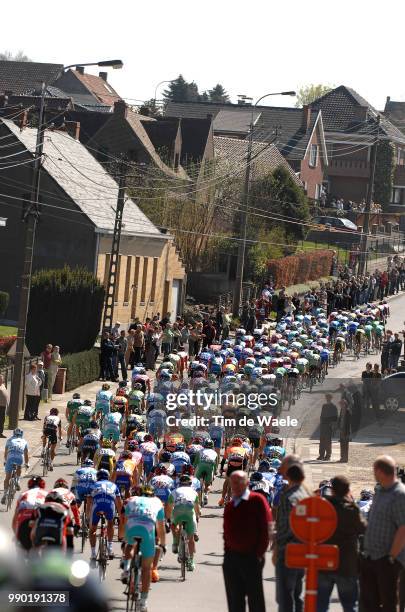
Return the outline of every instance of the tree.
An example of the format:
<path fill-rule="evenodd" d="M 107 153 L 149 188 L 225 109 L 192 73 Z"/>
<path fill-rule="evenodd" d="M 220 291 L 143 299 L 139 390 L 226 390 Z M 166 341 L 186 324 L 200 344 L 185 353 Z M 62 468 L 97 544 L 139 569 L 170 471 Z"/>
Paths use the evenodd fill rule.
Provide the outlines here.
<path fill-rule="evenodd" d="M 383 210 L 386 210 L 391 201 L 392 191 L 394 181 L 395 167 L 395 149 L 393 144 L 385 140 L 381 140 L 378 144 L 375 176 L 374 183 L 374 187 L 373 200 L 382 206 Z"/>
<path fill-rule="evenodd" d="M 309 104 L 313 102 L 317 99 L 331 91 L 332 87 L 326 85 L 318 84 L 310 84 L 302 87 L 298 90 L 297 97 L 296 107 L 301 107 L 305 105 Z"/>
<path fill-rule="evenodd" d="M 208 92 L 209 101 L 213 103 L 227 103 L 231 102 L 229 96 L 222 85 L 218 83 L 219 84 L 215 85 L 213 89 L 209 90 L 208 90 L 207 94 Z"/>
<path fill-rule="evenodd" d="M 1 53 L 0 54 L 0 61 L 11 61 L 28 62 L 33 61 L 21 50 L 19 50 L 14 56 L 11 51 L 7 50 L 5 52 Z"/>
<path fill-rule="evenodd" d="M 161 106 L 157 104 L 155 99 L 146 100 L 139 109 L 139 114 L 150 117 L 157 118 L 162 116 L 162 110 Z"/>
<path fill-rule="evenodd" d="M 178 102 L 182 102 L 199 101 L 198 85 L 193 81 L 188 83 L 181 74 L 177 78 L 171 81 L 168 87 L 163 93 L 164 98 L 171 101 Z"/>
<path fill-rule="evenodd" d="M 27 346 L 32 354 L 39 354 L 46 343 L 56 344 L 60 346 L 63 353 L 75 353 L 92 348 L 99 332 L 105 292 L 103 285 L 92 273 L 83 268 L 71 269 L 67 266 L 62 269 L 40 270 L 33 275 L 31 287 L 27 333 Z"/>

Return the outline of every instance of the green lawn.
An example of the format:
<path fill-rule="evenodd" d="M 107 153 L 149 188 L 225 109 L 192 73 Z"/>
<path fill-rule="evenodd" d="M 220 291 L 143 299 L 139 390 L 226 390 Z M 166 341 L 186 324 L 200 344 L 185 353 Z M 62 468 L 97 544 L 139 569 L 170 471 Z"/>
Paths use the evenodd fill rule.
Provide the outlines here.
<path fill-rule="evenodd" d="M 16 327 L 8 326 L 1 326 L 0 324 L 0 337 L 12 336 L 17 334 L 17 329 Z"/>

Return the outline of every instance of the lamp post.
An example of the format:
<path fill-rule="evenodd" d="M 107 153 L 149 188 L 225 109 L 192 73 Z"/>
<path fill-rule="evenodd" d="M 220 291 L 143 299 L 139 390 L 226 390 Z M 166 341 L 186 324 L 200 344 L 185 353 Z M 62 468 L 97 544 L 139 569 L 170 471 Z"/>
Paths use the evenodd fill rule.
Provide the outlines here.
<path fill-rule="evenodd" d="M 285 96 L 296 96 L 296 91 L 283 91 L 285 92 L 269 93 L 261 96 L 252 106 L 247 155 L 246 162 L 246 168 L 243 197 L 243 201 L 240 228 L 240 239 L 238 247 L 237 264 L 236 276 L 233 297 L 233 314 L 235 317 L 239 316 L 239 312 L 242 294 L 243 277 L 246 248 L 247 222 L 247 217 L 249 202 L 250 180 L 250 170 L 252 158 L 252 152 L 254 128 L 254 110 L 260 101 L 270 96 L 282 95 Z M 252 99 L 245 96 L 237 96 L 245 100 Z"/>
<path fill-rule="evenodd" d="M 24 371 L 24 353 L 30 289 L 32 273 L 33 257 L 37 222 L 40 214 L 39 206 L 40 184 L 40 175 L 43 150 L 45 126 L 44 121 L 46 90 L 56 77 L 49 81 L 42 83 L 38 125 L 35 149 L 30 199 L 23 220 L 26 224 L 23 269 L 20 284 L 20 292 L 18 326 L 14 364 L 14 369 L 11 390 L 9 416 L 9 426 L 12 430 L 18 426 L 18 413 L 22 398 L 22 379 Z M 62 67 L 61 73 L 70 68 L 82 66 L 109 66 L 115 69 L 123 68 L 122 60 L 107 60 L 97 62 L 73 64 Z"/>
<path fill-rule="evenodd" d="M 170 83 L 173 81 L 171 80 L 162 80 L 156 85 L 154 95 L 153 101 L 154 99 L 154 105 L 156 109 L 157 92 L 158 88 L 162 85 L 166 83 Z"/>

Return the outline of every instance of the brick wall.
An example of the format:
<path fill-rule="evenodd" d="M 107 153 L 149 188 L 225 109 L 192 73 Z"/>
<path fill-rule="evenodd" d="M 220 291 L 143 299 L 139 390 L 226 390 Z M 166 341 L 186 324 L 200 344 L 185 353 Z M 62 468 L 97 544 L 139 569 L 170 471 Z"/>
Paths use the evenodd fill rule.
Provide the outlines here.
<path fill-rule="evenodd" d="M 309 198 L 316 198 L 316 185 L 321 185 L 324 177 L 324 167 L 323 154 L 321 148 L 319 132 L 319 128 L 317 127 L 313 134 L 309 144 L 307 153 L 304 159 L 301 161 L 300 174 L 301 181 L 308 187 L 306 192 Z M 311 167 L 309 163 L 310 157 L 310 152 L 311 144 L 316 144 L 318 147 L 318 157 L 316 167 Z"/>

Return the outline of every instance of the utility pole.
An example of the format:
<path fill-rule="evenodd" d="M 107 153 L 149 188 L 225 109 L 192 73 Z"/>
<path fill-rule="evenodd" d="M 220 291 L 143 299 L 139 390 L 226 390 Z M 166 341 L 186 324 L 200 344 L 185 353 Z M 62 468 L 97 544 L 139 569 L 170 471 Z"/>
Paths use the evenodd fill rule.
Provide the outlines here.
<path fill-rule="evenodd" d="M 103 332 L 111 330 L 113 322 L 115 295 L 117 284 L 117 277 L 122 224 L 125 201 L 126 177 L 126 165 L 123 160 L 120 166 L 120 171 L 118 195 L 117 201 L 113 236 L 110 259 L 107 288 L 106 293 L 102 327 Z"/>
<path fill-rule="evenodd" d="M 370 231 L 370 222 L 371 206 L 373 198 L 375 176 L 377 157 L 379 139 L 380 119 L 380 115 L 377 116 L 377 135 L 372 147 L 370 175 L 369 180 L 364 214 L 363 235 L 361 236 L 360 247 L 360 255 L 359 262 L 360 260 L 359 273 L 364 274 L 366 268 L 367 256 L 367 247 L 368 235 Z"/>
<path fill-rule="evenodd" d="M 20 297 L 16 349 L 14 361 L 14 370 L 11 388 L 9 419 L 9 427 L 14 430 L 18 425 L 19 409 L 22 402 L 22 378 L 24 374 L 24 355 L 26 331 L 32 270 L 36 228 L 40 213 L 39 197 L 41 168 L 45 128 L 44 122 L 45 106 L 45 83 L 42 83 L 41 101 L 39 113 L 38 127 L 34 157 L 33 173 L 30 200 L 27 205 L 23 218 L 25 225 L 25 239 L 23 269 L 20 282 Z"/>

